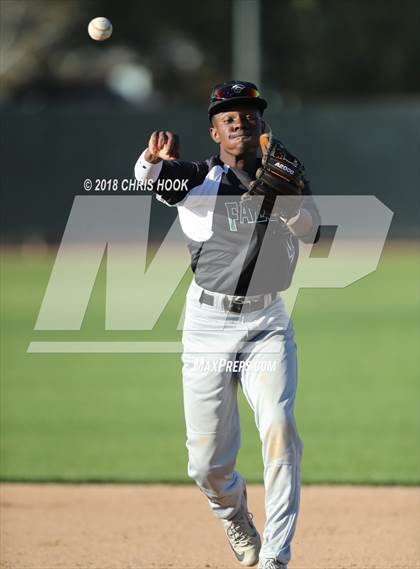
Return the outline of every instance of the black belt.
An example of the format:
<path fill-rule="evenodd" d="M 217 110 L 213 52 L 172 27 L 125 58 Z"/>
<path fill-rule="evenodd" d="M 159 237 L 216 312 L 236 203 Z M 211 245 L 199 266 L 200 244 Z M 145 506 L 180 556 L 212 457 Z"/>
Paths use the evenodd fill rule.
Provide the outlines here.
<path fill-rule="evenodd" d="M 264 297 L 267 295 L 262 295 L 255 300 L 245 296 L 232 296 L 234 297 L 224 296 L 222 303 L 225 310 L 230 312 L 239 313 L 246 313 L 256 311 L 264 308 Z M 203 290 L 200 297 L 199 301 L 210 306 L 214 306 L 214 295 L 207 293 Z M 276 297 L 277 293 L 274 292 L 269 293 L 271 303 Z"/>

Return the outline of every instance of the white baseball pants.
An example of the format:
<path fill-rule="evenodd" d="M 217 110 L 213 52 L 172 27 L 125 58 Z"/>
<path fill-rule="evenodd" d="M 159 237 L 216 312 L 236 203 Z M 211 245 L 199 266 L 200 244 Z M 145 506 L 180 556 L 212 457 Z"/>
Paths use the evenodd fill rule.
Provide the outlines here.
<path fill-rule="evenodd" d="M 215 306 L 200 303 L 202 288 L 193 281 L 188 291 L 183 336 L 183 391 L 189 460 L 188 472 L 206 496 L 215 515 L 222 519 L 230 519 L 239 510 L 245 483 L 235 468 L 236 459 L 240 446 L 240 429 L 237 402 L 237 387 L 239 383 L 254 413 L 262 444 L 264 472 L 266 522 L 260 559 L 275 558 L 285 564 L 290 560 L 290 545 L 295 529 L 300 499 L 300 463 L 302 448 L 293 413 L 297 382 L 296 348 L 292 324 L 286 313 L 281 299 L 277 298 L 266 307 L 250 313 L 238 314 L 225 311 L 221 305 L 222 295 L 214 295 Z"/>

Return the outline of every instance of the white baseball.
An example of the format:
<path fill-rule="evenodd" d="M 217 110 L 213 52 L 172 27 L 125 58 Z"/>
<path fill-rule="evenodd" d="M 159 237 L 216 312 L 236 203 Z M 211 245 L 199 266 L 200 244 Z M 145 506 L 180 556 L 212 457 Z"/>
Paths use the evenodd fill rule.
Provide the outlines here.
<path fill-rule="evenodd" d="M 113 28 L 111 22 L 107 18 L 103 17 L 98 17 L 91 20 L 88 26 L 88 32 L 91 38 L 96 41 L 103 41 L 109 38 L 112 34 Z"/>

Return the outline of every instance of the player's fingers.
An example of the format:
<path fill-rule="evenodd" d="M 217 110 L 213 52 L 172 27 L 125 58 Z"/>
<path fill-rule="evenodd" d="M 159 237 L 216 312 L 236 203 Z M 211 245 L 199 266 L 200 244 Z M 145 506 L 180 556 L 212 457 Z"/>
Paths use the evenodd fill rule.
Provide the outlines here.
<path fill-rule="evenodd" d="M 149 151 L 152 155 L 157 155 L 158 153 L 158 141 L 159 135 L 158 131 L 154 131 L 151 135 L 149 141 L 148 147 Z"/>
<path fill-rule="evenodd" d="M 170 131 L 166 131 L 165 133 L 167 138 L 166 149 L 166 151 L 170 154 L 172 150 L 174 142 L 174 133 Z"/>
<path fill-rule="evenodd" d="M 167 139 L 167 143 L 166 150 L 169 156 L 176 158 L 178 158 L 179 154 L 179 136 L 174 133 L 170 131 L 166 131 Z"/>
<path fill-rule="evenodd" d="M 167 137 L 165 132 L 163 131 L 159 131 L 158 138 L 158 146 L 159 150 L 160 150 L 164 149 L 167 141 Z"/>

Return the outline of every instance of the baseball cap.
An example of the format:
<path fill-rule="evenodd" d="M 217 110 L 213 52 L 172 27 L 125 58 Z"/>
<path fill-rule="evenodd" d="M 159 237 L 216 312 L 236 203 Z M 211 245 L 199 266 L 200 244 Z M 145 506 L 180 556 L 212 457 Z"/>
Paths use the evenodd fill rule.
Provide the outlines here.
<path fill-rule="evenodd" d="M 230 81 L 218 84 L 212 89 L 210 97 L 210 103 L 208 108 L 209 120 L 215 114 L 238 103 L 246 103 L 259 109 L 262 115 L 264 110 L 267 106 L 267 102 L 261 97 L 258 89 L 255 84 L 243 81 Z"/>

